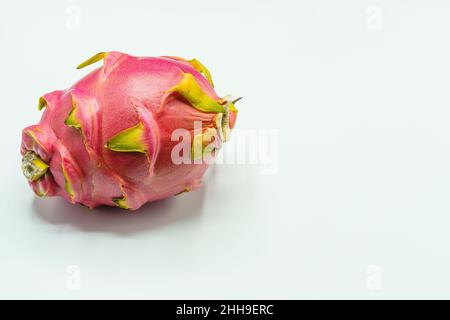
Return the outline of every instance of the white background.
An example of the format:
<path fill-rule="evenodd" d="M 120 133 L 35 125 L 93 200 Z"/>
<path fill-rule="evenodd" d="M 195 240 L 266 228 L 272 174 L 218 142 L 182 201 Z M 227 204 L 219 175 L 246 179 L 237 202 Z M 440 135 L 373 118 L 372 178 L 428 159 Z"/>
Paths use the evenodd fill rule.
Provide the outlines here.
<path fill-rule="evenodd" d="M 0 298 L 415 298 L 450 298 L 450 93 L 450 6 L 448 1 L 354 0 L 330 1 L 238 1 L 33 1 L 1 0 L 0 5 L 1 42 L 0 61 L 1 115 Z M 112 50 L 145 56 L 173 55 L 200 59 L 212 71 L 218 93 L 246 97 L 239 104 L 237 128 L 247 130 L 279 130 L 279 144 L 271 150 L 279 155 L 278 171 L 271 175 L 261 175 L 262 164 L 222 164 L 211 168 L 202 190 L 148 205 L 131 215 L 116 209 L 88 210 L 57 198 L 37 199 L 21 174 L 19 148 L 22 127 L 38 122 L 41 115 L 36 108 L 38 97 L 44 93 L 68 87 L 89 70 L 75 70 L 76 65 L 96 52 Z"/>

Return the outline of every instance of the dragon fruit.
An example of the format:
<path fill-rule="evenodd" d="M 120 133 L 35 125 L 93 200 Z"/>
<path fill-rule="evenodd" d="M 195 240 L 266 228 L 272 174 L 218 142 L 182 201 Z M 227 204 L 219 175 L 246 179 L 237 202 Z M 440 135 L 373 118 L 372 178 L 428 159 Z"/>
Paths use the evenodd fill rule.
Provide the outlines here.
<path fill-rule="evenodd" d="M 136 57 L 118 52 L 101 52 L 79 65 L 78 70 L 103 59 L 103 66 L 93 71 L 66 90 L 56 91 L 44 95 L 39 99 L 38 110 L 45 109 L 39 124 L 23 128 L 21 150 L 22 158 L 22 170 L 34 192 L 39 196 L 61 196 L 72 203 L 78 203 L 91 208 L 101 205 L 117 206 L 125 209 L 136 210 L 145 203 L 165 198 L 200 187 L 203 176 L 211 162 L 205 159 L 214 159 L 223 142 L 228 140 L 235 123 L 237 111 L 230 96 L 221 98 L 216 94 L 210 73 L 206 67 L 196 59 L 188 60 L 177 57 Z M 174 134 L 178 130 L 186 134 Z"/>

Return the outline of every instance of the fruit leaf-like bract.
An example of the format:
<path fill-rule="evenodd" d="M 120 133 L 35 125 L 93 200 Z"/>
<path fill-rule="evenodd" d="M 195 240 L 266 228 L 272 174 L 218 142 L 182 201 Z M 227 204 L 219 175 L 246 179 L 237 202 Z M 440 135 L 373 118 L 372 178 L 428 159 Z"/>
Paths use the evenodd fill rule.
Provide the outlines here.
<path fill-rule="evenodd" d="M 220 97 L 215 91 L 210 71 L 198 60 L 168 56 L 160 57 L 136 57 L 118 52 L 100 52 L 79 65 L 80 69 L 103 60 L 103 65 L 90 73 L 66 90 L 53 91 L 39 98 L 38 109 L 44 112 L 38 124 L 23 129 L 21 146 L 22 170 L 34 192 L 39 196 L 61 196 L 72 203 L 78 203 L 91 208 L 101 205 L 117 206 L 124 209 L 135 210 L 148 202 L 162 199 L 198 188 L 210 162 L 202 161 L 203 156 L 215 156 L 222 143 L 227 141 L 236 120 L 237 111 L 230 96 Z M 172 152 L 179 141 L 172 138 L 173 131 L 183 129 L 190 137 L 189 147 L 182 152 L 193 161 L 174 162 Z M 195 125 L 201 121 L 201 132 Z"/>

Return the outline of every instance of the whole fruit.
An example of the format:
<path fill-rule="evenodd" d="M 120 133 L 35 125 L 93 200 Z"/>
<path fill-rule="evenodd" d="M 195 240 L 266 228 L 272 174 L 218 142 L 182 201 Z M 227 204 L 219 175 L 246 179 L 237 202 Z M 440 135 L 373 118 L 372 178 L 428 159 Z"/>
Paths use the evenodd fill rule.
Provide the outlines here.
<path fill-rule="evenodd" d="M 37 196 L 61 196 L 72 203 L 77 203 L 90 207 L 109 205 L 134 210 L 146 203 L 198 188 L 210 162 L 204 160 L 208 157 L 213 159 L 222 143 L 228 140 L 235 123 L 237 111 L 230 97 L 221 98 L 216 94 L 210 73 L 197 59 L 187 60 L 176 57 L 136 57 L 118 52 L 102 52 L 82 63 L 78 69 L 103 59 L 103 66 L 93 71 L 66 90 L 56 91 L 43 95 L 39 100 L 38 108 L 44 112 L 38 124 L 23 129 L 21 149 L 23 173 Z"/>

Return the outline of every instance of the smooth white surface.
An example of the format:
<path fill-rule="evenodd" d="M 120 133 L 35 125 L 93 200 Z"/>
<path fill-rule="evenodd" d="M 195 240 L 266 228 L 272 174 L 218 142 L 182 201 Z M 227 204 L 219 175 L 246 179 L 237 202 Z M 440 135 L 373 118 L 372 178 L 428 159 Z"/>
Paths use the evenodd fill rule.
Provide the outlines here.
<path fill-rule="evenodd" d="M 450 87 L 449 1 L 286 1 L 84 1 L 0 1 L 1 46 L 0 59 L 1 116 L 0 245 L 0 298 L 426 298 L 450 298 L 450 233 Z M 144 206 L 137 214 L 127 215 L 118 210 L 90 210 L 65 203 L 62 199 L 37 199 L 20 173 L 20 129 L 38 121 L 37 100 L 42 93 L 65 88 L 89 71 L 73 68 L 95 52 L 117 50 L 136 55 L 175 55 L 198 58 L 211 69 L 219 94 L 243 95 L 237 126 L 241 129 L 276 129 L 279 133 L 279 172 L 262 176 L 259 164 L 218 165 L 211 168 L 202 190 Z M 70 287 L 78 267 L 81 288 Z"/>

